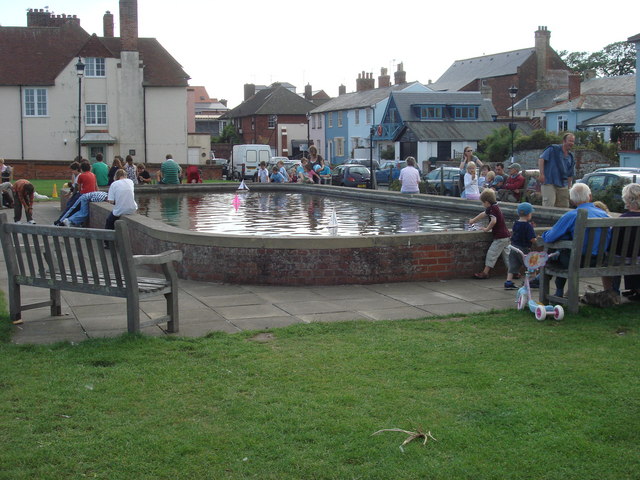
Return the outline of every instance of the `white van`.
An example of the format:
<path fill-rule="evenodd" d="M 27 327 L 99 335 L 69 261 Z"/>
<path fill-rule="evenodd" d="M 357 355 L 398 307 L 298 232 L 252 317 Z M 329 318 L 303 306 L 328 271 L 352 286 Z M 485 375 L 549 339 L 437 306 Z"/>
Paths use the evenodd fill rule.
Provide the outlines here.
<path fill-rule="evenodd" d="M 259 164 L 263 161 L 267 164 L 270 160 L 272 155 L 270 145 L 254 144 L 246 144 L 244 145 L 234 145 L 232 153 L 232 163 L 234 171 L 238 172 L 244 179 L 252 179 L 257 172 Z"/>

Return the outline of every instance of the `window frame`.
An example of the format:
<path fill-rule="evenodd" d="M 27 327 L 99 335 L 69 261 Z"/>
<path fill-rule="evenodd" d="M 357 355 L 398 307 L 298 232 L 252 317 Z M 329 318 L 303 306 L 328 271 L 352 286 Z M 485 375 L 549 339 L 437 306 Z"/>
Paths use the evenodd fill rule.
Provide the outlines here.
<path fill-rule="evenodd" d="M 49 117 L 48 100 L 48 88 L 32 87 L 26 87 L 23 91 L 23 117 Z M 28 102 L 27 99 L 28 92 L 34 97 Z M 41 94 L 43 94 L 44 102 L 41 99 Z M 30 104 L 32 108 L 29 108 Z"/>
<path fill-rule="evenodd" d="M 343 157 L 344 155 L 344 140 L 346 140 L 342 137 L 335 137 L 334 140 L 336 147 L 336 151 L 335 155 L 338 157 Z"/>
<path fill-rule="evenodd" d="M 271 115 L 268 115 L 268 123 L 267 127 L 270 129 L 275 129 L 277 125 L 277 115 L 273 114 L 269 114 Z"/>
<path fill-rule="evenodd" d="M 478 119 L 478 107 L 469 105 L 454 105 L 453 108 L 453 118 L 456 120 L 474 120 L 474 121 Z M 473 111 L 473 116 L 468 115 Z M 467 114 L 466 116 L 462 113 L 466 112 Z"/>
<path fill-rule="evenodd" d="M 85 65 L 84 76 L 88 78 L 102 78 L 106 77 L 106 62 L 105 58 L 101 57 L 85 57 Z"/>
<path fill-rule="evenodd" d="M 85 115 L 84 119 L 86 127 L 103 126 L 108 125 L 108 111 L 106 103 L 86 103 L 85 106 Z M 101 122 L 102 118 L 104 118 L 104 122 Z"/>

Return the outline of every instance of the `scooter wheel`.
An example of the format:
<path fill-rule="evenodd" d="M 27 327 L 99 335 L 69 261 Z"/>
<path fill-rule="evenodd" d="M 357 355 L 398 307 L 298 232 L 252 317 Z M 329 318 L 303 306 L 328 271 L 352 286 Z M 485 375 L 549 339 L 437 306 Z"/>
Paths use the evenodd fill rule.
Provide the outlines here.
<path fill-rule="evenodd" d="M 557 320 L 562 320 L 564 317 L 564 310 L 562 306 L 558 305 L 557 304 L 554 308 L 554 319 Z"/>
<path fill-rule="evenodd" d="M 539 321 L 543 321 L 546 317 L 546 310 L 544 306 L 540 305 L 536 307 L 535 312 L 535 318 Z"/>
<path fill-rule="evenodd" d="M 516 300 L 517 309 L 519 310 L 523 310 L 527 304 L 528 300 L 527 295 L 524 293 L 519 293 Z"/>

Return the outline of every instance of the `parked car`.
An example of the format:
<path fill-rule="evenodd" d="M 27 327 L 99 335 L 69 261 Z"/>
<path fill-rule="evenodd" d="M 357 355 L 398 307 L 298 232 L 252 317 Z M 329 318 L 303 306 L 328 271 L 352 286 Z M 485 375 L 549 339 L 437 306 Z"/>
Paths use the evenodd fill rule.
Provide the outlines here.
<path fill-rule="evenodd" d="M 343 164 L 335 167 L 332 173 L 331 184 L 335 185 L 362 188 L 369 188 L 371 183 L 371 174 L 368 168 L 358 164 Z"/>
<path fill-rule="evenodd" d="M 358 164 L 364 166 L 368 168 L 371 168 L 371 160 L 367 158 L 360 158 L 356 159 L 351 159 L 346 163 L 351 164 Z M 377 170 L 381 169 L 380 164 L 377 160 L 373 160 L 373 170 Z"/>
<path fill-rule="evenodd" d="M 581 179 L 576 182 L 585 183 L 588 185 L 592 192 L 601 191 L 612 185 L 621 185 L 632 182 L 636 183 L 640 182 L 640 172 L 626 171 L 599 171 L 597 170 L 586 175 Z"/>
<path fill-rule="evenodd" d="M 388 161 L 382 163 L 379 170 L 375 171 L 376 178 L 376 182 L 380 184 L 389 184 L 391 181 L 399 179 L 400 171 L 407 166 L 405 161 Z M 422 174 L 418 168 L 421 178 Z"/>
<path fill-rule="evenodd" d="M 598 172 L 625 172 L 640 173 L 640 168 L 636 167 L 606 167 L 604 168 L 600 168 L 596 169 L 593 173 Z"/>
<path fill-rule="evenodd" d="M 452 167 L 442 166 L 433 170 L 423 177 L 423 179 L 427 184 L 427 193 L 435 191 L 436 195 L 443 193 L 448 196 L 459 196 L 460 194 L 459 182 L 460 174 L 460 169 L 457 167 Z"/>

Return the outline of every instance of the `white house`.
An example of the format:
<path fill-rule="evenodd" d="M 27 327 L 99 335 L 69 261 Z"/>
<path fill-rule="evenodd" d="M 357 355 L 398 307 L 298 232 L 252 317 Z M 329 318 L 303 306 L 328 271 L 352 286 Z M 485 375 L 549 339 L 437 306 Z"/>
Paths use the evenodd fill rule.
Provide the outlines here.
<path fill-rule="evenodd" d="M 114 37 L 113 16 L 109 11 L 103 16 L 104 36 L 90 35 L 80 27 L 80 20 L 74 16 L 55 16 L 44 10 L 28 10 L 26 27 L 0 27 L 0 102 L 3 113 L 0 117 L 0 136 L 1 154 L 7 159 L 44 160 L 73 160 L 78 154 L 78 139 L 82 157 L 94 159 L 100 151 L 108 161 L 115 155 L 133 155 L 135 162 L 161 162 L 169 152 L 178 162 L 187 163 L 187 96 L 188 76 L 172 56 L 153 38 L 138 38 L 137 0 L 120 0 L 120 37 Z M 85 66 L 80 76 L 79 64 Z"/>

